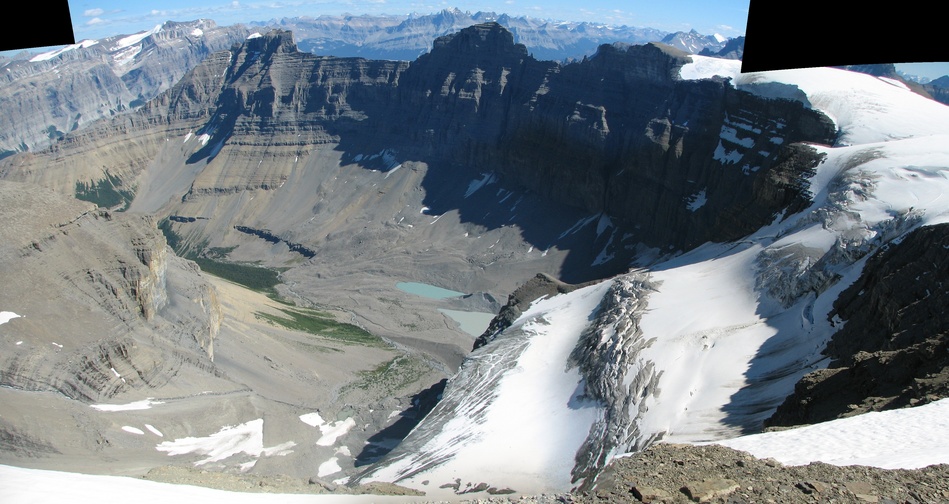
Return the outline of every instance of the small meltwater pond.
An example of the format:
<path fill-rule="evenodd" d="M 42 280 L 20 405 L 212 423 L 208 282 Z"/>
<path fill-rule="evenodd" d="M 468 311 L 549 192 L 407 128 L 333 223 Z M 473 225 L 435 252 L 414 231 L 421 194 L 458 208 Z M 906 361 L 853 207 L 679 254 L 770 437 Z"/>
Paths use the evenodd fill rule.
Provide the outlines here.
<path fill-rule="evenodd" d="M 470 312 L 444 309 L 440 309 L 441 312 L 458 322 L 461 330 L 473 336 L 480 336 L 486 329 L 495 315 L 487 312 Z"/>
<path fill-rule="evenodd" d="M 457 322 L 461 330 L 473 336 L 479 336 L 484 332 L 495 315 L 487 312 L 475 312 L 456 310 L 440 309 L 438 310 Z M 442 288 L 427 284 L 415 282 L 398 282 L 395 287 L 404 292 L 433 300 L 441 300 L 465 295 L 465 293 Z"/>
<path fill-rule="evenodd" d="M 432 299 L 445 299 L 453 297 L 463 296 L 465 293 L 442 288 L 427 284 L 415 282 L 400 282 L 396 284 L 397 288 L 405 292 L 427 298 Z"/>

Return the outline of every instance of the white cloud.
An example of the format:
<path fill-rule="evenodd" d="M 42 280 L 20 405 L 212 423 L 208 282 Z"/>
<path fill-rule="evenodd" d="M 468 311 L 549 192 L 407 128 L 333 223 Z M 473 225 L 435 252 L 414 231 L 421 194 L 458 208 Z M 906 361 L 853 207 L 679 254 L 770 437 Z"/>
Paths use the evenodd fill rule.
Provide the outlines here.
<path fill-rule="evenodd" d="M 99 24 L 106 23 L 106 21 L 100 18 L 96 17 L 94 17 L 86 22 L 85 24 L 86 26 L 90 26 Z"/>
<path fill-rule="evenodd" d="M 91 8 L 93 9 L 88 9 L 83 12 L 83 16 L 88 17 L 96 17 L 101 15 L 105 13 L 104 9 L 98 8 Z"/>

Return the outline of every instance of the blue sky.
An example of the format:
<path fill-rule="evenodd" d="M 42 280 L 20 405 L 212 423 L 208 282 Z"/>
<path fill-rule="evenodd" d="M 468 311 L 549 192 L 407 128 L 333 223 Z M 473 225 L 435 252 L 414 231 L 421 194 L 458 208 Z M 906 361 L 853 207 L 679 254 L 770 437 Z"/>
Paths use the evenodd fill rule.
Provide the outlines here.
<path fill-rule="evenodd" d="M 69 3 L 76 39 L 99 38 L 120 33 L 132 33 L 150 28 L 167 20 L 182 21 L 208 17 L 221 24 L 266 20 L 287 16 L 317 16 L 323 14 L 383 14 L 431 13 L 446 8 L 455 7 L 473 12 L 484 11 L 572 21 L 594 21 L 620 25 L 651 27 L 671 31 L 695 29 L 705 34 L 716 33 L 731 37 L 744 34 L 748 11 L 749 0 L 669 0 L 665 1 L 575 0 L 488 0 L 479 2 L 410 0 L 175 0 L 152 1 L 76 0 Z"/>

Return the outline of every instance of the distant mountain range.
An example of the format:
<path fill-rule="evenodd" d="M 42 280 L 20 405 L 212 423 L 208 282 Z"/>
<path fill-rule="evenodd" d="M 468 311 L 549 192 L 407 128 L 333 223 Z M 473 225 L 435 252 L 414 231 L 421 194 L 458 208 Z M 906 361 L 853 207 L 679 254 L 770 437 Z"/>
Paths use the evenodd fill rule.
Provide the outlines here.
<path fill-rule="evenodd" d="M 240 25 L 221 27 L 211 20 L 197 20 L 188 22 L 166 22 L 148 31 L 130 35 L 120 35 L 98 40 L 87 40 L 52 51 L 35 55 L 23 52 L 22 57 L 0 60 L 0 157 L 23 151 L 34 151 L 93 121 L 139 107 L 176 83 L 188 71 L 213 52 L 227 49 L 233 44 L 243 41 L 249 33 L 248 28 Z"/>
<path fill-rule="evenodd" d="M 698 53 L 704 50 L 714 53 L 722 49 L 728 40 L 719 34 L 703 35 L 695 31 L 671 33 L 652 28 L 607 25 L 602 23 L 555 21 L 481 11 L 473 13 L 454 8 L 427 15 L 390 15 L 330 16 L 287 18 L 258 23 L 261 27 L 277 26 L 292 32 L 300 50 L 317 54 L 342 57 L 357 56 L 369 59 L 412 60 L 431 49 L 431 41 L 440 36 L 450 34 L 472 25 L 487 22 L 497 22 L 513 34 L 516 43 L 524 44 L 535 58 L 542 60 L 555 60 L 580 59 L 593 54 L 598 46 L 605 43 L 622 42 L 632 44 L 662 42 L 690 53 Z"/>

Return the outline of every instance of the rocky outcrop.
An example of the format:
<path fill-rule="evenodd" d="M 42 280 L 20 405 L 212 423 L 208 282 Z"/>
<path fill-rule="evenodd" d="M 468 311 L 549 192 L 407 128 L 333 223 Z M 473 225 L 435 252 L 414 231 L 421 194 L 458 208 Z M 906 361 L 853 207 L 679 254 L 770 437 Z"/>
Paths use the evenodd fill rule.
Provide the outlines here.
<path fill-rule="evenodd" d="M 569 292 L 584 286 L 583 284 L 575 285 L 562 282 L 545 273 L 538 273 L 535 277 L 520 286 L 512 293 L 508 297 L 506 304 L 499 309 L 498 315 L 491 320 L 487 329 L 475 340 L 472 350 L 475 350 L 493 341 L 501 332 L 509 327 L 530 305 L 534 301 L 547 296 L 552 296 Z"/>
<path fill-rule="evenodd" d="M 705 56 L 710 56 L 728 59 L 742 59 L 743 55 L 745 40 L 745 36 L 740 36 L 729 40 L 721 48 L 716 51 L 709 48 L 702 49 L 698 54 Z"/>
<path fill-rule="evenodd" d="M 288 247 L 290 251 L 298 253 L 308 259 L 313 258 L 317 252 L 298 243 L 290 242 L 275 235 L 267 230 L 256 229 L 245 226 L 235 226 L 236 230 L 246 234 L 254 235 L 268 242 L 276 244 L 281 243 L 285 244 Z"/>
<path fill-rule="evenodd" d="M 212 370 L 213 340 L 221 325 L 221 310 L 212 287 L 198 277 L 196 267 L 172 255 L 152 218 L 108 213 L 86 203 L 69 200 L 35 186 L 3 182 L 0 186 L 0 215 L 3 222 L 0 264 L 6 287 L 0 295 L 0 305 L 22 316 L 16 323 L 6 325 L 0 361 L 0 384 L 17 390 L 54 391 L 71 398 L 92 402 L 109 398 L 123 391 L 145 389 L 166 384 L 185 365 L 208 371 Z"/>
<path fill-rule="evenodd" d="M 945 483 L 949 470 L 947 465 L 933 465 L 919 470 L 888 470 L 857 465 L 837 466 L 820 462 L 797 466 L 785 466 L 773 459 L 758 459 L 744 452 L 717 445 L 698 446 L 660 443 L 631 456 L 617 459 L 598 477 L 595 483 L 573 493 L 570 501 L 580 503 L 646 502 L 659 503 L 718 502 L 779 502 L 792 504 L 829 501 L 857 504 L 879 502 L 942 502 L 949 494 L 949 485 Z"/>
<path fill-rule="evenodd" d="M 922 88 L 935 100 L 945 104 L 949 104 L 949 75 L 945 75 L 926 84 L 922 84 Z"/>
<path fill-rule="evenodd" d="M 797 385 L 794 391 L 767 422 L 771 427 L 814 423 L 871 411 L 877 411 L 921 404 L 949 396 L 949 324 L 942 313 L 949 299 L 949 282 L 944 280 L 949 269 L 949 225 L 942 224 L 919 228 L 877 253 L 868 260 L 860 278 L 840 296 L 834 305 L 833 317 L 842 327 L 835 333 L 824 352 L 831 361 L 826 369 L 809 373 Z"/>
<path fill-rule="evenodd" d="M 722 49 L 724 45 L 724 38 L 716 35 L 702 35 L 693 29 L 688 32 L 677 32 L 668 34 L 660 40 L 663 43 L 692 54 L 698 54 L 707 51 L 716 52 Z"/>

